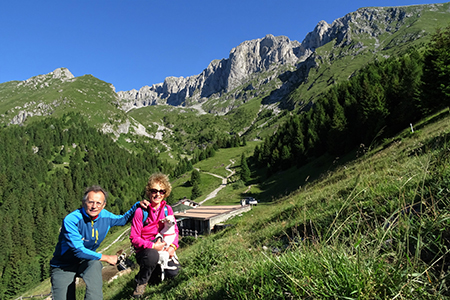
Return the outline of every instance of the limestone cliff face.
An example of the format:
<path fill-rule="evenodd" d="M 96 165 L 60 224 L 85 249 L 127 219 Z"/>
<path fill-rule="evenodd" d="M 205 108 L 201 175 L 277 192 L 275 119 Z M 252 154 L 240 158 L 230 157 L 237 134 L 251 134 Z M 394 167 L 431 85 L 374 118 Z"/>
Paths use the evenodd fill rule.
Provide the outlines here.
<path fill-rule="evenodd" d="M 438 9 L 440 4 L 431 4 L 406 7 L 391 7 L 363 8 L 348 14 L 330 24 L 324 21 L 320 21 L 312 32 L 308 33 L 302 43 L 290 40 L 284 36 L 278 36 L 268 35 L 263 38 L 247 41 L 232 49 L 227 59 L 212 61 L 209 65 L 201 74 L 185 78 L 181 77 L 169 77 L 162 83 L 142 87 L 139 91 L 135 90 L 118 92 L 121 108 L 127 110 L 143 106 L 164 103 L 176 106 L 181 105 L 192 105 L 216 98 L 246 84 L 256 74 L 263 74 L 268 71 L 275 71 L 266 78 L 260 81 L 261 84 L 267 83 L 283 73 L 283 67 L 289 65 L 300 72 L 291 72 L 294 77 L 290 78 L 287 82 L 277 86 L 280 90 L 273 93 L 277 97 L 269 97 L 268 102 L 278 101 L 296 85 L 306 79 L 310 68 L 316 66 L 312 55 L 316 49 L 330 42 L 334 42 L 334 48 L 349 45 L 363 35 L 375 39 L 374 46 L 374 51 L 378 51 L 379 42 L 378 37 L 385 33 L 393 34 L 400 29 L 410 25 L 420 17 L 423 10 L 429 10 Z M 367 47 L 363 42 L 359 42 L 353 47 L 357 50 Z"/>
<path fill-rule="evenodd" d="M 161 103 L 166 103 L 172 105 L 185 105 L 188 97 L 191 103 L 196 103 L 201 102 L 212 96 L 218 96 L 244 84 L 252 74 L 272 70 L 278 68 L 282 65 L 293 65 L 299 61 L 305 53 L 299 42 L 290 40 L 284 36 L 275 37 L 272 35 L 268 35 L 263 38 L 244 42 L 231 50 L 228 59 L 216 60 L 212 61 L 209 65 L 201 74 L 185 78 L 183 77 L 167 77 L 163 83 L 142 87 L 139 91 L 135 90 L 118 92 L 119 97 L 122 101 L 123 108 L 127 110 L 132 108 Z"/>
<path fill-rule="evenodd" d="M 319 22 L 314 31 L 308 33 L 305 39 L 302 43 L 303 47 L 313 50 L 331 41 L 336 40 L 336 45 L 349 44 L 353 38 L 365 34 L 371 37 L 375 38 L 382 34 L 387 33 L 393 34 L 404 26 L 409 26 L 408 24 L 419 18 L 422 11 L 432 9 L 440 4 L 432 4 L 430 5 L 422 5 L 412 6 L 407 9 L 404 7 L 381 7 L 361 8 L 354 12 L 348 14 L 341 18 L 335 20 L 331 25 L 323 21 Z"/>

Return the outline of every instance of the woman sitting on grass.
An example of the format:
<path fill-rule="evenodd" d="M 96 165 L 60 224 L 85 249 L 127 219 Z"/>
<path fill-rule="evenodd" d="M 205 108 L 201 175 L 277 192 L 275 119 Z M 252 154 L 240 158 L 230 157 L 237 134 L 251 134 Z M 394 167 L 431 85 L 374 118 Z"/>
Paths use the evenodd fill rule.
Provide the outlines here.
<path fill-rule="evenodd" d="M 149 198 L 150 204 L 147 209 L 148 217 L 144 221 L 144 211 L 141 209 L 137 209 L 133 217 L 130 238 L 131 242 L 135 249 L 136 253 L 136 259 L 140 267 L 139 273 L 137 274 L 135 279 L 137 284 L 136 288 L 133 294 L 134 297 L 138 298 L 142 296 L 148 283 L 159 283 L 162 270 L 158 264 L 159 259 L 159 255 L 158 251 L 168 251 L 170 259 L 174 257 L 175 251 L 178 247 L 178 228 L 175 222 L 175 240 L 169 245 L 160 239 L 155 240 L 156 235 L 165 227 L 161 220 L 165 219 L 167 215 L 173 215 L 173 211 L 171 207 L 167 205 L 165 199 L 170 195 L 172 187 L 166 174 L 157 173 L 150 176 L 145 189 L 146 196 Z M 181 268 L 176 260 L 170 260 L 168 265 L 172 268 L 165 270 L 167 278 L 172 278 L 176 276 Z"/>

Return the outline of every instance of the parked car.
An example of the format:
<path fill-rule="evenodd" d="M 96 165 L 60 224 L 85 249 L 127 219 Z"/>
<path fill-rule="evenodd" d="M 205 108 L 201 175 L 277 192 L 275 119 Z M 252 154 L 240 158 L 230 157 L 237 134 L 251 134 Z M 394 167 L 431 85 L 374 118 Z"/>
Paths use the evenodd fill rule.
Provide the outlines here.
<path fill-rule="evenodd" d="M 245 199 L 244 197 L 245 203 L 246 204 L 252 205 L 256 205 L 258 204 L 258 200 L 254 199 L 256 198 L 250 197 L 246 197 Z"/>

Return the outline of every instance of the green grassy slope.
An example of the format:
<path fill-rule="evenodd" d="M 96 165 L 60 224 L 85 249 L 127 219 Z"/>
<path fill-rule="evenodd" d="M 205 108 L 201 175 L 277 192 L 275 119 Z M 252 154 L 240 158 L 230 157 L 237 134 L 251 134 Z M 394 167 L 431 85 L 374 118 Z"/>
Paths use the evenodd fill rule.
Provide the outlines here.
<path fill-rule="evenodd" d="M 47 75 L 39 75 L 40 80 L 31 78 L 31 82 L 38 82 L 38 84 L 19 82 L 9 82 L 0 84 L 0 108 L 1 122 L 5 124 L 9 123 L 14 116 L 20 111 L 25 111 L 33 112 L 35 116 L 27 118 L 27 122 L 49 115 L 56 117 L 71 111 L 76 111 L 87 117 L 89 124 L 98 128 L 103 124 L 113 124 L 116 122 L 123 122 L 126 117 L 125 113 L 117 108 L 116 102 L 116 96 L 110 84 L 100 80 L 90 75 L 86 75 L 67 81 L 62 81 Z"/>
<path fill-rule="evenodd" d="M 447 258 L 450 227 L 448 215 L 449 193 L 441 188 L 447 186 L 449 157 L 447 149 L 450 119 L 446 110 L 445 118 L 437 117 L 417 125 L 413 135 L 408 129 L 375 151 L 343 164 L 321 164 L 321 174 L 305 183 L 302 179 L 310 173 L 307 169 L 293 170 L 277 175 L 271 182 L 273 186 L 284 185 L 287 195 L 271 194 L 276 201 L 263 203 L 244 215 L 230 220 L 234 227 L 198 240 L 193 245 L 180 249 L 179 255 L 184 267 L 183 271 L 175 281 L 147 288 L 147 299 L 273 299 L 294 299 L 305 298 L 316 299 L 344 297 L 351 299 L 383 299 L 396 297 L 402 299 L 439 299 L 448 293 L 447 287 L 441 278 L 446 275 L 445 263 L 438 258 Z M 108 286 L 111 299 L 126 299 L 133 291 L 132 275 Z M 414 204 L 420 215 L 408 214 L 406 208 Z"/>
<path fill-rule="evenodd" d="M 450 115 L 446 110 L 415 125 L 414 134 L 408 128 L 372 152 L 355 154 L 350 158 L 332 159 L 324 158 L 300 169 L 293 169 L 280 173 L 253 189 L 263 200 L 249 212 L 228 221 L 233 226 L 224 231 L 197 239 L 181 238 L 182 247 L 177 252 L 184 268 L 175 280 L 147 287 L 145 299 L 317 299 L 346 297 L 350 299 L 444 299 L 449 293 L 446 283 L 448 252 L 450 235 L 448 183 L 450 179 L 448 145 L 450 130 Z M 134 286 L 135 268 L 131 273 L 104 285 L 105 299 L 130 299 Z M 195 167 L 211 171 L 230 160 L 231 154 L 205 160 Z M 108 254 L 129 246 L 126 238 L 122 242 L 108 249 Z M 45 293 L 50 287 L 46 281 L 41 287 L 27 294 Z M 117 229 L 103 244 L 109 244 L 123 231 Z M 417 213 L 409 214 L 412 205 Z M 80 289 L 80 300 L 83 293 Z"/>

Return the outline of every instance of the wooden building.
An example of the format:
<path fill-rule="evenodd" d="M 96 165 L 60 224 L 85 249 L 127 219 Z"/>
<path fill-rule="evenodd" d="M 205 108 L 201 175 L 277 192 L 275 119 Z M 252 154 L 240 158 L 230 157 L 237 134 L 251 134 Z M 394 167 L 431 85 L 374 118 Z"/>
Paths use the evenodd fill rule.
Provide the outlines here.
<path fill-rule="evenodd" d="M 181 236 L 190 235 L 200 235 L 209 234 L 214 230 L 214 226 L 223 222 L 237 215 L 250 210 L 252 206 L 248 205 L 226 205 L 222 206 L 200 206 L 181 212 L 175 213 L 175 216 Z"/>

